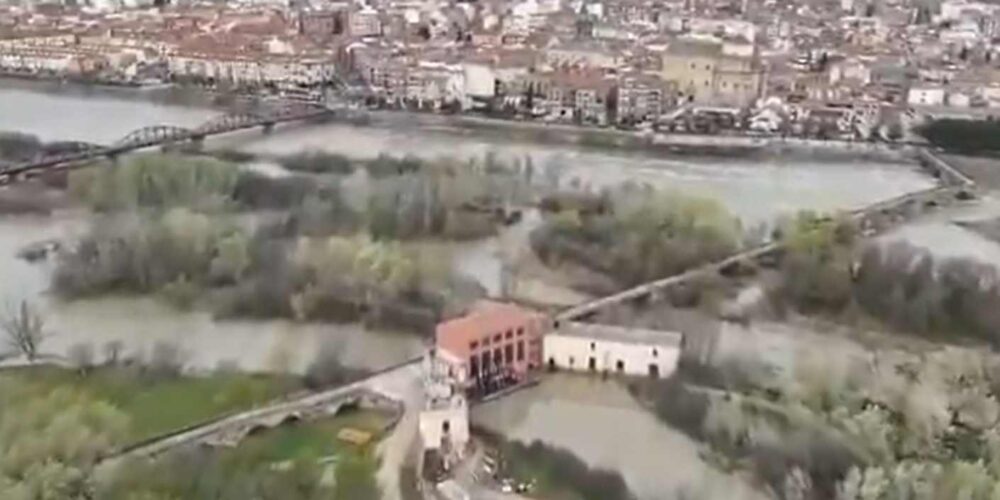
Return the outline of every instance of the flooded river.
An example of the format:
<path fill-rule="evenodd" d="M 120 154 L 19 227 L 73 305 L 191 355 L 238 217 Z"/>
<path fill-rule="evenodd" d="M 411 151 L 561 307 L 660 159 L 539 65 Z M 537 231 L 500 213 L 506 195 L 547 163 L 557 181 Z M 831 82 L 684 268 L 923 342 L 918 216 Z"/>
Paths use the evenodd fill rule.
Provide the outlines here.
<path fill-rule="evenodd" d="M 492 155 L 511 161 L 530 157 L 534 165 L 564 186 L 596 190 L 628 182 L 717 199 L 748 225 L 770 221 L 780 214 L 790 214 L 802 209 L 823 211 L 860 207 L 879 200 L 932 186 L 934 181 L 912 166 L 895 163 L 814 160 L 804 155 L 791 159 L 704 158 L 668 155 L 651 150 L 586 148 L 572 145 L 537 144 L 524 129 L 467 130 L 456 124 L 453 119 L 431 115 L 401 116 L 397 114 L 377 114 L 366 127 L 337 123 L 314 126 L 289 126 L 264 137 L 258 130 L 229 135 L 212 142 L 210 146 L 239 149 L 260 154 L 287 154 L 307 150 L 323 150 L 360 158 L 374 157 L 381 153 L 427 157 L 452 156 L 462 158 Z"/>
<path fill-rule="evenodd" d="M 283 126 L 268 136 L 254 130 L 208 141 L 207 147 L 239 149 L 271 155 L 321 149 L 359 157 L 373 157 L 381 153 L 428 157 L 496 154 L 502 159 L 531 158 L 542 174 L 565 186 L 594 189 L 629 182 L 716 198 L 751 226 L 805 208 L 819 210 L 852 208 L 932 185 L 932 180 L 910 165 L 864 161 L 772 160 L 672 157 L 650 151 L 587 148 L 532 142 L 530 132 L 462 128 L 449 118 L 429 116 L 408 117 L 379 114 L 366 126 L 337 124 Z M 43 306 L 50 334 L 42 350 L 63 355 L 76 343 L 91 343 L 98 353 L 108 342 L 121 341 L 125 352 L 146 355 L 156 342 L 175 343 L 185 354 L 190 367 L 209 369 L 225 364 L 251 370 L 303 371 L 322 345 L 335 345 L 347 365 L 376 368 L 404 359 L 421 351 L 423 341 L 412 335 L 367 330 L 359 325 L 302 324 L 288 321 L 215 321 L 205 312 L 180 312 L 149 298 L 110 298 L 63 303 L 46 294 L 51 263 L 30 264 L 14 257 L 23 246 L 39 240 L 71 238 L 86 229 L 86 215 L 67 210 L 48 217 L 0 216 L 0 306 L 30 298 Z M 518 439 L 541 439 L 570 449 L 592 464 L 621 470 L 630 486 L 644 499 L 659 499 L 681 487 L 713 488 L 724 493 L 717 498 L 756 498 L 757 494 L 737 479 L 713 470 L 699 457 L 697 445 L 641 409 L 620 385 L 584 378 L 556 377 L 539 386 L 477 409 L 475 419 Z M 9 88 L 0 80 L 0 129 L 35 134 L 45 140 L 76 140 L 110 144 L 140 126 L 163 124 L 194 127 L 218 113 L 214 110 L 171 103 L 137 92 L 35 89 L 22 83 Z M 501 254 L 524 251 L 524 235 L 538 217 L 530 213 L 524 222 L 491 239 L 454 245 L 455 268 L 478 279 L 491 294 L 500 293 Z M 559 295 L 558 290 L 541 282 L 532 284 L 540 295 Z M 563 293 L 561 300 L 571 302 L 580 298 Z"/>
<path fill-rule="evenodd" d="M 931 185 L 931 180 L 911 166 L 890 163 L 809 161 L 805 160 L 752 162 L 738 159 L 667 157 L 655 152 L 532 143 L 530 130 L 467 129 L 444 117 L 377 114 L 367 126 L 340 124 L 309 125 L 295 124 L 279 127 L 272 135 L 249 131 L 209 141 L 208 147 L 227 147 L 268 154 L 283 154 L 318 148 L 358 157 L 372 157 L 382 153 L 419 155 L 425 157 L 497 154 L 500 158 L 530 158 L 554 182 L 594 189 L 627 181 L 713 197 L 721 201 L 750 224 L 808 207 L 819 210 L 854 207 Z M 358 326 L 304 325 L 282 322 L 214 322 L 203 313 L 181 313 L 144 299 L 123 298 L 81 302 L 69 305 L 45 299 L 51 328 L 58 331 L 45 346 L 58 352 L 77 342 L 125 340 L 139 351 L 155 340 L 177 340 L 193 353 L 192 362 L 202 368 L 234 361 L 246 369 L 273 369 L 275 359 L 301 370 L 318 343 L 337 342 L 353 363 L 373 367 L 419 350 L 420 342 L 413 337 L 383 332 L 365 332 Z M 0 129 L 36 134 L 45 140 L 78 140 L 108 144 L 144 125 L 163 124 L 193 127 L 218 114 L 218 110 L 182 104 L 147 92 L 45 86 L 0 81 Z M 28 264 L 13 257 L 21 247 L 39 239 L 70 236 L 86 227 L 80 215 L 64 214 L 49 218 L 2 217 L 0 225 L 0 302 L 42 297 L 49 278 L 45 265 Z M 453 262 L 460 271 L 478 279 L 491 294 L 500 293 L 501 254 L 523 244 L 523 235 L 533 222 L 528 222 L 496 238 L 456 245 Z M 540 295 L 556 295 L 555 290 L 533 282 Z M 580 300 L 566 293 L 563 301 Z"/>
<path fill-rule="evenodd" d="M 110 342 L 120 342 L 125 356 L 148 357 L 157 343 L 173 344 L 180 349 L 189 369 L 209 370 L 224 366 L 256 371 L 304 372 L 324 344 L 335 346 L 345 364 L 362 368 L 380 368 L 420 354 L 424 342 L 414 335 L 401 332 L 368 330 L 359 325 L 304 324 L 285 320 L 257 321 L 214 321 L 208 312 L 181 312 L 153 298 L 116 297 L 70 302 L 61 301 L 47 293 L 51 262 L 29 263 L 15 256 L 27 242 L 54 239 L 69 240 L 86 229 L 86 215 L 74 212 L 59 213 L 49 217 L 0 217 L 0 307 L 9 307 L 26 298 L 43 308 L 48 336 L 42 346 L 43 352 L 64 355 L 76 344 L 90 344 L 98 354 Z"/>
<path fill-rule="evenodd" d="M 452 118 L 430 115 L 409 115 L 377 113 L 365 127 L 339 123 L 319 125 L 288 124 L 265 136 L 258 130 L 246 131 L 209 140 L 207 147 L 240 149 L 261 154 L 286 154 L 309 150 L 327 150 L 355 157 L 374 157 L 381 153 L 397 155 L 479 157 L 492 152 L 502 159 L 531 158 L 535 165 L 563 184 L 595 189 L 628 181 L 716 198 L 749 224 L 773 220 L 775 216 L 803 209 L 828 210 L 852 208 L 931 186 L 933 181 L 913 166 L 873 161 L 820 161 L 801 154 L 792 159 L 778 157 L 769 159 L 709 158 L 664 155 L 661 151 L 634 149 L 603 149 L 533 142 L 531 128 L 465 128 Z M 136 129 L 154 124 L 194 127 L 218 114 L 218 110 L 176 104 L 176 99 L 165 99 L 153 92 L 122 90 L 85 90 L 72 86 L 57 92 L 47 87 L 44 92 L 19 82 L 13 89 L 0 80 L 0 131 L 13 130 L 34 134 L 45 140 L 76 140 L 110 144 Z"/>
<path fill-rule="evenodd" d="M 169 104 L 153 95 L 129 89 L 89 89 L 77 86 L 55 88 L 49 85 L 29 85 L 22 82 L 11 82 L 0 79 L 0 131 L 16 131 L 37 136 L 44 141 L 78 141 L 102 144 L 111 144 L 134 130 L 153 125 L 172 125 L 186 127 L 194 127 L 218 114 L 215 110 L 200 107 Z"/>
<path fill-rule="evenodd" d="M 766 498 L 737 477 L 726 475 L 709 466 L 699 454 L 698 444 L 680 432 L 662 424 L 649 412 L 642 408 L 619 382 L 580 375 L 558 374 L 546 378 L 540 385 L 473 409 L 473 422 L 525 442 L 540 440 L 557 447 L 568 449 L 592 466 L 620 471 L 629 487 L 642 500 L 657 500 L 673 498 L 678 491 L 701 494 L 695 498 L 743 500 Z"/>

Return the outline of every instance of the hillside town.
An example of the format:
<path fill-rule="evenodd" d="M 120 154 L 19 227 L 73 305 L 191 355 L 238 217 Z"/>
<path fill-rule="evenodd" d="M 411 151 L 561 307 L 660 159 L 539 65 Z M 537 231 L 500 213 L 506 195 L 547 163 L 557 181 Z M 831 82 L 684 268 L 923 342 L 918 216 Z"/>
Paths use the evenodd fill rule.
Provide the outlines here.
<path fill-rule="evenodd" d="M 374 106 L 628 128 L 717 133 L 726 130 L 828 139 L 903 140 L 913 124 L 946 117 L 987 118 L 1000 106 L 1000 6 L 986 2 L 897 0 L 788 1 L 504 0 L 449 2 L 403 0 L 254 2 L 218 4 L 93 0 L 85 4 L 0 4 L 0 72 L 6 75 L 130 85 L 184 84 L 235 92 L 270 92 L 290 98 L 322 99 L 332 93 Z"/>

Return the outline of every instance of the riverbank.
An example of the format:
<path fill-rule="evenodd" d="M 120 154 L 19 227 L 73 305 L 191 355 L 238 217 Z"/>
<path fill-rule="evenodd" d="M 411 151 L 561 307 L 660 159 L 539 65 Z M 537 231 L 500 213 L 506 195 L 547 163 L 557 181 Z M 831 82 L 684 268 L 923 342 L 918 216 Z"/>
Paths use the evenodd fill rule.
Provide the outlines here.
<path fill-rule="evenodd" d="M 821 161 L 845 160 L 907 162 L 912 152 L 908 146 L 873 142 L 834 140 L 819 140 L 748 134 L 716 134 L 658 133 L 533 120 L 510 119 L 474 114 L 447 114 L 399 110 L 370 109 L 344 115 L 334 121 L 360 127 L 409 126 L 420 128 L 451 127 L 473 132 L 504 132 L 516 140 L 547 144 L 558 144 L 596 150 L 644 150 L 650 153 L 667 154 L 680 157 L 759 158 L 791 157 Z M 0 88 L 67 95 L 96 96 L 142 100 L 162 104 L 209 109 L 221 112 L 234 102 L 249 97 L 233 94 L 225 94 L 198 87 L 175 85 L 152 88 L 102 85 L 44 79 L 16 79 L 0 76 Z M 161 123 L 147 123 L 143 126 Z"/>
<path fill-rule="evenodd" d="M 534 141 L 543 144 L 566 144 L 588 149 L 626 150 L 633 152 L 637 149 L 683 157 L 748 158 L 768 158 L 787 157 L 824 161 L 839 161 L 848 160 L 911 163 L 915 149 L 910 145 L 841 140 L 823 140 L 748 134 L 723 134 L 667 133 L 647 131 L 632 131 L 613 128 L 550 122 L 509 119 L 473 114 L 446 114 L 393 110 L 372 110 L 367 112 L 372 118 L 359 126 L 377 126 L 380 121 L 393 120 L 398 124 L 420 127 L 446 125 L 471 131 L 502 132 L 513 133 L 517 139 Z"/>

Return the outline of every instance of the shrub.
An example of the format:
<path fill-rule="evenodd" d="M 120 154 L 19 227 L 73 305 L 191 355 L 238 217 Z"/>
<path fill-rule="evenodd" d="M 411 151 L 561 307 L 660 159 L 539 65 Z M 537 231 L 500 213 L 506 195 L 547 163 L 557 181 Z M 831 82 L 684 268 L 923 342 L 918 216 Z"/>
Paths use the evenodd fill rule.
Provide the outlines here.
<path fill-rule="evenodd" d="M 236 165 L 209 158 L 164 154 L 131 156 L 122 164 L 111 167 L 74 171 L 70 176 L 70 189 L 97 211 L 112 211 L 133 209 L 137 207 L 166 208 L 182 206 L 210 210 L 218 210 L 226 207 L 231 201 L 239 176 L 239 170 Z"/>
<path fill-rule="evenodd" d="M 632 285 L 676 274 L 704 263 L 719 259 L 734 252 L 738 246 L 739 222 L 713 201 L 673 194 L 621 195 L 613 201 L 610 213 L 597 213 L 589 215 L 575 211 L 562 211 L 551 217 L 531 235 L 532 247 L 543 261 L 569 260 L 615 277 L 624 285 Z"/>
<path fill-rule="evenodd" d="M 350 159 L 344 155 L 335 153 L 330 153 L 319 151 L 310 151 L 282 157 L 278 160 L 279 164 L 289 170 L 297 172 L 316 173 L 351 174 L 354 170 Z"/>

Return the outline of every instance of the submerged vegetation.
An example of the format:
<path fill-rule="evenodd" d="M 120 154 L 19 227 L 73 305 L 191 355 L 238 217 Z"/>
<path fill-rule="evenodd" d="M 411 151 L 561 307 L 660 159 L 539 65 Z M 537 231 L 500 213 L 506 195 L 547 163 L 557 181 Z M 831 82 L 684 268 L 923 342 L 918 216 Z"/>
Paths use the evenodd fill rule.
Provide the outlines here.
<path fill-rule="evenodd" d="M 777 498 L 859 500 L 891 498 L 952 498 L 991 499 L 1000 493 L 998 423 L 999 407 L 993 395 L 1000 364 L 996 356 L 953 347 L 919 355 L 897 350 L 861 351 L 858 356 L 800 350 L 788 370 L 777 370 L 762 358 L 744 354 L 719 385 L 699 377 L 695 382 L 712 384 L 708 387 L 689 386 L 678 380 L 664 381 L 654 395 L 658 416 L 710 446 L 720 466 L 750 470 Z M 684 380 L 689 372 L 683 368 L 679 376 Z"/>
<path fill-rule="evenodd" d="M 142 208 L 157 209 L 184 207 L 201 211 L 218 211 L 224 209 L 233 202 L 233 195 L 240 173 L 235 165 L 208 158 L 167 155 L 138 155 L 128 159 L 124 164 L 105 168 L 86 169 L 74 172 L 70 178 L 70 189 L 95 211 L 110 212 Z"/>
<path fill-rule="evenodd" d="M 686 352 L 675 378 L 649 386 L 641 394 L 663 421 L 707 445 L 710 459 L 724 469 L 750 472 L 774 498 L 804 500 L 835 498 L 841 500 L 962 498 L 987 500 L 1000 496 L 1000 412 L 995 391 L 1000 385 L 1000 358 L 985 350 L 921 342 L 894 343 L 866 337 L 865 346 L 845 337 L 819 347 L 811 340 L 785 340 L 781 347 L 753 349 L 707 347 L 711 354 Z M 854 333 L 857 326 L 881 328 L 964 345 L 970 340 L 997 344 L 999 292 L 995 267 L 968 259 L 939 258 L 906 243 L 877 240 L 859 244 L 858 229 L 850 219 L 803 213 L 777 228 L 775 236 L 786 243 L 776 262 L 757 268 L 756 280 L 778 308 L 844 324 Z"/>
<path fill-rule="evenodd" d="M 779 279 L 771 291 L 772 300 L 805 313 L 833 316 L 853 322 L 869 317 L 897 331 L 945 340 L 959 341 L 973 339 L 1000 346 L 1000 308 L 1000 278 L 994 266 L 967 258 L 935 258 L 927 251 L 901 241 L 893 243 L 877 242 L 856 246 L 857 230 L 849 220 L 821 218 L 811 214 L 802 214 L 784 230 L 783 236 L 789 244 L 782 259 Z"/>
<path fill-rule="evenodd" d="M 489 236 L 506 220 L 505 205 L 526 202 L 530 196 L 529 176 L 521 166 L 501 164 L 489 155 L 483 162 L 442 159 L 432 162 L 384 157 L 369 162 L 379 175 L 369 180 L 363 190 L 346 193 L 339 178 L 265 177 L 221 160 L 173 155 L 140 155 L 116 166 L 72 173 L 70 189 L 96 212 L 90 231 L 74 246 L 60 253 L 52 288 L 68 299 L 116 292 L 158 294 L 177 306 L 209 308 L 220 316 L 288 317 L 303 320 L 353 321 L 360 319 L 404 323 L 423 330 L 450 307 L 459 306 L 482 292 L 453 272 L 446 250 L 414 241 L 426 237 L 461 239 Z M 297 161 L 316 164 L 341 161 L 328 155 L 308 154 Z M 244 210 L 281 208 L 286 215 L 255 214 L 248 218 Z"/>
<path fill-rule="evenodd" d="M 178 207 L 155 215 L 141 216 L 120 214 L 95 221 L 92 230 L 70 251 L 61 253 L 53 278 L 54 290 L 66 297 L 75 298 L 111 293 L 159 294 L 179 307 L 205 306 L 222 316 L 251 316 L 354 321 L 364 316 L 376 320 L 393 311 L 408 311 L 425 321 L 433 321 L 452 297 L 448 292 L 461 286 L 441 251 L 392 241 L 379 241 L 363 236 L 335 236 L 286 240 L 251 234 L 234 222 Z"/>
<path fill-rule="evenodd" d="M 564 209 L 565 203 L 559 203 L 557 212 L 549 217 L 544 225 L 532 234 L 531 244 L 542 261 L 557 264 L 561 261 L 573 262 L 614 277 L 623 285 L 632 285 L 676 274 L 705 263 L 720 259 L 736 251 L 740 240 L 740 223 L 717 202 L 675 193 L 656 193 L 624 191 L 610 196 L 610 200 L 582 205 L 597 208 L 593 210 L 576 208 Z"/>

